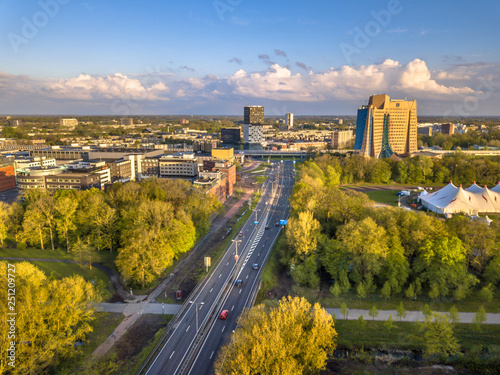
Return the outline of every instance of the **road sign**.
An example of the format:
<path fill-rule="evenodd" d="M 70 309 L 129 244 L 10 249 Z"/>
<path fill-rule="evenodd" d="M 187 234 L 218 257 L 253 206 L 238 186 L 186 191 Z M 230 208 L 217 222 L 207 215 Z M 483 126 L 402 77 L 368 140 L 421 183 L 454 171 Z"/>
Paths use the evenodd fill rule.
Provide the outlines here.
<path fill-rule="evenodd" d="M 280 225 L 287 225 L 287 220 L 280 220 Z"/>
<path fill-rule="evenodd" d="M 211 265 L 211 257 L 204 257 L 204 264 L 206 268 L 207 273 L 208 271 L 208 267 L 212 266 Z"/>
<path fill-rule="evenodd" d="M 258 223 L 258 221 L 254 221 L 254 224 L 257 225 Z"/>

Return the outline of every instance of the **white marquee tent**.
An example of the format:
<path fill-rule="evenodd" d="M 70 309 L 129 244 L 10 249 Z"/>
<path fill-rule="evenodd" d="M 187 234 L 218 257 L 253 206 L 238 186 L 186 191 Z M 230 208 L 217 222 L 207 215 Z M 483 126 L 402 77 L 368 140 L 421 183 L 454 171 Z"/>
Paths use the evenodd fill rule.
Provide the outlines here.
<path fill-rule="evenodd" d="M 474 182 L 468 189 L 464 190 L 461 185 L 457 187 L 450 182 L 448 185 L 441 189 L 433 193 L 426 195 L 421 194 L 419 197 L 422 205 L 432 211 L 440 214 L 467 213 L 471 215 L 475 215 L 479 213 L 500 213 L 500 183 L 490 190 L 487 187 L 481 188 Z"/>

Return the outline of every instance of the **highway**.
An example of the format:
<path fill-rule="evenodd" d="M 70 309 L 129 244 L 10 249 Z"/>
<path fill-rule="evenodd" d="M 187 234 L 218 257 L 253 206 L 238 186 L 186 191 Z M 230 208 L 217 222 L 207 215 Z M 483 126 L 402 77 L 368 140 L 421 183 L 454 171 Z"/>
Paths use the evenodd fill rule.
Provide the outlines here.
<path fill-rule="evenodd" d="M 176 318 L 174 328 L 155 358 L 151 360 L 148 368 L 143 373 L 150 375 L 162 374 L 208 374 L 213 372 L 213 363 L 216 358 L 218 349 L 225 343 L 236 328 L 237 318 L 245 308 L 252 305 L 259 285 L 258 277 L 268 255 L 282 228 L 276 225 L 279 220 L 288 218 L 289 212 L 288 198 L 293 185 L 291 174 L 293 170 L 293 162 L 285 162 L 281 164 L 276 163 L 270 172 L 268 180 L 263 185 L 263 195 L 253 214 L 241 229 L 242 236 L 236 233 L 234 239 L 242 242 L 237 244 L 233 242 L 213 271 L 193 292 L 190 298 L 192 303 L 188 301 Z M 220 312 L 225 309 L 229 311 L 227 320 L 218 319 Z M 237 279 L 243 280 L 241 287 L 234 286 Z M 251 265 L 259 263 L 259 270 L 254 270 Z M 235 260 L 236 250 L 240 256 Z M 257 224 L 254 223 L 257 215 Z"/>

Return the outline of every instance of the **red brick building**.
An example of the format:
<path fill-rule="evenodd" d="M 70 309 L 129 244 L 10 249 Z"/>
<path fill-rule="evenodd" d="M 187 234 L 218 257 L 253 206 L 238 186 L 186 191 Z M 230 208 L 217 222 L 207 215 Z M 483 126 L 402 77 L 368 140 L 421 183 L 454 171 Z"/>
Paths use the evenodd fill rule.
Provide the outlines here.
<path fill-rule="evenodd" d="M 5 191 L 12 189 L 16 187 L 16 182 L 14 166 L 10 165 L 0 164 L 0 192 Z"/>

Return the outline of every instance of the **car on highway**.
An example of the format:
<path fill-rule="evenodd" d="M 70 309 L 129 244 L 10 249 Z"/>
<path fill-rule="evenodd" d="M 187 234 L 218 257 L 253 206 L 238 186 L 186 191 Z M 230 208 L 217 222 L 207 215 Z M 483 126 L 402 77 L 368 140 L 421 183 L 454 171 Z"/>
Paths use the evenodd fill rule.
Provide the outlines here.
<path fill-rule="evenodd" d="M 241 287 L 242 285 L 242 280 L 240 279 L 238 279 L 235 284 L 236 287 Z"/>
<path fill-rule="evenodd" d="M 239 232 L 238 236 L 241 237 L 243 236 L 243 232 Z"/>
<path fill-rule="evenodd" d="M 280 222 L 276 222 L 275 226 L 278 227 L 280 226 Z"/>
<path fill-rule="evenodd" d="M 227 318 L 229 311 L 227 310 L 223 310 L 220 315 L 219 318 L 220 319 L 225 320 Z"/>
<path fill-rule="evenodd" d="M 252 265 L 252 267 L 254 270 L 258 270 L 259 268 L 259 264 L 255 263 Z"/>
<path fill-rule="evenodd" d="M 266 225 L 265 228 L 265 230 L 269 230 L 270 229 L 269 225 Z"/>

